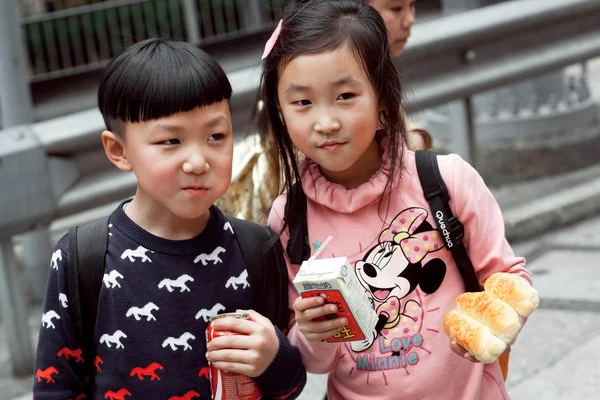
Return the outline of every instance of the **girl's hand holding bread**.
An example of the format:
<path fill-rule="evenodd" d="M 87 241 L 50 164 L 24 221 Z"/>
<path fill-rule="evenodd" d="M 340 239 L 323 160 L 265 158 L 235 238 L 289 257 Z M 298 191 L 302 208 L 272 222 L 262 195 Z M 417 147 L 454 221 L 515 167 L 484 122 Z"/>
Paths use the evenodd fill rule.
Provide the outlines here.
<path fill-rule="evenodd" d="M 455 309 L 448 312 L 444 319 L 444 329 L 451 339 L 450 347 L 456 353 L 470 360 L 485 363 L 492 363 L 502 354 L 510 351 L 510 345 L 515 339 L 521 328 L 519 315 L 527 318 L 539 306 L 539 298 L 536 290 L 522 277 L 507 273 L 495 273 L 487 279 L 484 286 L 486 292 L 466 293 L 459 295 L 455 302 Z"/>

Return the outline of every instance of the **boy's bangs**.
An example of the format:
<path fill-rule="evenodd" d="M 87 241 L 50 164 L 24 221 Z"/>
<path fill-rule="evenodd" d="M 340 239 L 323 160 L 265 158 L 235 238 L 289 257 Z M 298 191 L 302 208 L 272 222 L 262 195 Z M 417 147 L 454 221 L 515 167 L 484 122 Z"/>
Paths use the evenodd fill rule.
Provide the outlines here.
<path fill-rule="evenodd" d="M 119 66 L 119 74 L 107 74 L 106 79 L 105 92 L 100 95 L 100 106 L 105 112 L 105 116 L 117 121 L 126 122 L 136 122 L 162 118 L 181 112 L 189 111 L 199 107 L 230 99 L 232 92 L 230 83 L 225 73 L 212 58 L 198 49 L 178 48 L 178 44 L 161 42 L 130 58 L 123 60 L 123 65 Z"/>

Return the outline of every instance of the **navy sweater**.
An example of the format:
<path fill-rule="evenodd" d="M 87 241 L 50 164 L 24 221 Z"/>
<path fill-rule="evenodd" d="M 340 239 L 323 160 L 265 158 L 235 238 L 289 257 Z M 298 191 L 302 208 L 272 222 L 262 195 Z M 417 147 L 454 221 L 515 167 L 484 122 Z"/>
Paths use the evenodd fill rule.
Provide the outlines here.
<path fill-rule="evenodd" d="M 208 318 L 214 314 L 251 308 L 252 296 L 241 251 L 228 221 L 216 207 L 211 208 L 209 221 L 204 231 L 195 238 L 181 241 L 173 241 L 154 236 L 137 225 L 124 213 L 122 204 L 111 215 L 109 221 L 109 238 L 105 264 L 105 273 L 99 299 L 98 316 L 94 334 L 95 360 L 84 360 L 68 305 L 66 278 L 68 240 L 66 236 L 58 242 L 51 261 L 35 367 L 34 398 L 38 400 L 80 399 L 85 390 L 83 382 L 86 378 L 84 363 L 92 361 L 94 374 L 90 399 L 177 399 L 181 398 L 210 399 L 210 385 L 207 378 L 206 341 L 205 334 Z M 275 327 L 279 340 L 279 351 L 269 368 L 256 380 L 263 392 L 263 398 L 296 398 L 305 384 L 306 375 L 298 349 L 292 346 L 284 335 Z"/>

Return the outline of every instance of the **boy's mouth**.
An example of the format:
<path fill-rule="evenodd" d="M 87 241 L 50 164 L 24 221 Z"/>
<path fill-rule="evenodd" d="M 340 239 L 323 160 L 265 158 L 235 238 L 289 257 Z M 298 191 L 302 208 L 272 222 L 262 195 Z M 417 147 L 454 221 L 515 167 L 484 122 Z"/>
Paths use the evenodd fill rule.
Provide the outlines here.
<path fill-rule="evenodd" d="M 188 194 L 192 196 L 203 196 L 208 190 L 208 188 L 200 186 L 190 186 L 188 187 L 184 187 L 183 190 Z"/>

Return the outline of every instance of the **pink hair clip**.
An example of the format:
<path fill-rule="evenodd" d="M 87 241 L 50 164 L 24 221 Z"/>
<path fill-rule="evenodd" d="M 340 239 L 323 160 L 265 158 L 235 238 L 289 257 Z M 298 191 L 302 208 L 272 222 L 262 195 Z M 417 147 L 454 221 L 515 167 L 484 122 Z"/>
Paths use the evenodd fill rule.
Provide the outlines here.
<path fill-rule="evenodd" d="M 268 41 L 266 42 L 263 54 L 261 59 L 263 60 L 268 57 L 275 45 L 280 34 L 282 27 L 283 20 L 281 18 L 277 26 Z"/>

